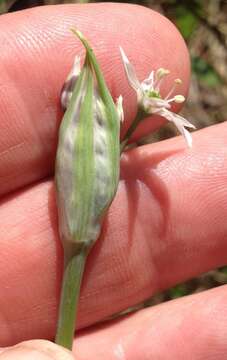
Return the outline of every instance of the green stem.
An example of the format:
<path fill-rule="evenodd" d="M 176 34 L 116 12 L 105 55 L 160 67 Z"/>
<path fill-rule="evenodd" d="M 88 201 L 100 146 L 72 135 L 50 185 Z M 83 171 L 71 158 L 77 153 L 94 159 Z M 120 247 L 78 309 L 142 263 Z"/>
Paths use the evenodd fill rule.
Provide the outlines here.
<path fill-rule="evenodd" d="M 134 120 L 129 128 L 126 133 L 121 143 L 120 148 L 121 153 L 122 153 L 127 145 L 130 138 L 136 129 L 142 119 L 143 120 L 147 115 L 142 110 L 138 109 L 136 116 Z"/>
<path fill-rule="evenodd" d="M 75 255 L 68 260 L 65 261 L 65 268 L 64 272 L 63 283 L 61 293 L 61 299 L 60 303 L 57 330 L 55 341 L 55 343 L 60 345 L 71 350 L 72 346 L 75 328 L 77 307 L 79 298 L 81 282 L 87 255 L 83 250 L 82 252 Z"/>

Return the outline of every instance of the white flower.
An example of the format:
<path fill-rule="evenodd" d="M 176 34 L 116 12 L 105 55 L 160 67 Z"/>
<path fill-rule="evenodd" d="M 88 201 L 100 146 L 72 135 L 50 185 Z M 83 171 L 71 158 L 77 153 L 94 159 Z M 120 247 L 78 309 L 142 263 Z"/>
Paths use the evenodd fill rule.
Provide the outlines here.
<path fill-rule="evenodd" d="M 170 111 L 171 103 L 181 103 L 185 101 L 184 95 L 178 95 L 172 96 L 173 93 L 177 84 L 181 84 L 181 79 L 176 79 L 173 86 L 166 97 L 162 99 L 160 92 L 160 86 L 165 76 L 169 74 L 169 70 L 160 67 L 157 71 L 151 71 L 149 77 L 140 83 L 136 75 L 133 65 L 129 61 L 122 48 L 120 46 L 120 50 L 126 74 L 130 85 L 136 92 L 139 106 L 141 107 L 146 114 L 157 114 L 167 119 L 168 121 L 173 122 L 179 131 L 184 137 L 189 147 L 193 146 L 192 145 L 192 138 L 190 132 L 184 128 L 186 127 L 195 129 L 195 126 L 181 116 Z"/>

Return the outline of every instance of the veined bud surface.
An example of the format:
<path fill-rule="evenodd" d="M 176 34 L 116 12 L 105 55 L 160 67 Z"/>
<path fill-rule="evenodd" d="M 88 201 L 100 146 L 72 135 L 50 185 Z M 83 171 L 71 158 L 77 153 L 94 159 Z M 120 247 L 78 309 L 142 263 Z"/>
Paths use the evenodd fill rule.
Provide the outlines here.
<path fill-rule="evenodd" d="M 92 50 L 80 32 L 76 31 L 76 35 L 80 38 L 86 50 L 86 56 L 84 64 L 79 74 L 60 127 L 56 163 L 56 170 L 55 174 L 60 235 L 65 251 L 78 252 L 81 248 L 88 249 L 95 242 L 100 233 L 103 218 L 116 193 L 119 177 L 120 145 L 119 133 L 120 129 L 119 113 L 109 92 L 94 54 Z"/>

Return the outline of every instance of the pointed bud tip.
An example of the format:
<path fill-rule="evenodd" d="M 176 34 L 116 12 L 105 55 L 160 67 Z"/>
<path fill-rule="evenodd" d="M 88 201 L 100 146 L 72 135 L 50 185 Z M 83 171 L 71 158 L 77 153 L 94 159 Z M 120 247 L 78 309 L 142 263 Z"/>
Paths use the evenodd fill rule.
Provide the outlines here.
<path fill-rule="evenodd" d="M 78 38 L 82 40 L 83 39 L 84 41 L 84 37 L 82 33 L 83 32 L 81 32 L 78 30 L 74 28 L 70 28 L 71 32 L 77 36 Z"/>
<path fill-rule="evenodd" d="M 77 36 L 80 41 L 81 41 L 87 52 L 92 52 L 92 50 L 87 40 L 84 36 L 83 33 L 76 29 L 72 28 L 70 29 L 73 34 Z"/>

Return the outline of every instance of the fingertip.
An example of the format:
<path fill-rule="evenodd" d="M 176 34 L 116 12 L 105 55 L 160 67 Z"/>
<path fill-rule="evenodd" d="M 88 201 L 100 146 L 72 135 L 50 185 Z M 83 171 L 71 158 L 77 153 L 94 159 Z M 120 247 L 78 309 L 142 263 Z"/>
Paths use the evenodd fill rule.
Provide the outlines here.
<path fill-rule="evenodd" d="M 1 169 L 2 173 L 0 194 L 3 194 L 40 179 L 53 172 L 58 128 L 62 115 L 59 98 L 62 86 L 73 63 L 74 55 L 81 55 L 84 50 L 80 43 L 70 31 L 72 27 L 79 29 L 89 41 L 98 59 L 114 99 L 122 95 L 124 99 L 124 108 L 125 120 L 122 126 L 122 134 L 126 131 L 136 112 L 136 94 L 130 87 L 125 76 L 119 48 L 120 44 L 133 64 L 140 81 L 144 79 L 150 71 L 161 67 L 168 68 L 171 72 L 165 82 L 162 90 L 164 95 L 169 91 L 175 78 L 182 78 L 183 84 L 178 88 L 181 94 L 186 95 L 188 86 L 190 70 L 188 53 L 182 37 L 171 22 L 160 14 L 142 6 L 127 4 L 99 3 L 97 4 L 44 6 L 4 15 L 0 25 L 0 45 L 1 55 L 0 70 L 2 74 L 2 80 L 0 111 L 0 136 L 2 140 L 0 145 Z M 135 134 L 137 138 L 144 135 L 161 125 L 163 121 L 154 117 L 141 123 Z"/>
<path fill-rule="evenodd" d="M 69 350 L 65 349 L 64 348 L 49 341 L 36 339 L 37 340 L 31 340 L 22 342 L 12 347 L 10 347 L 3 351 L 0 355 L 0 360 L 31 360 L 29 359 L 38 360 L 73 360 L 74 358 L 72 354 Z"/>

